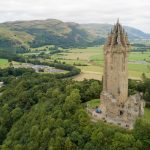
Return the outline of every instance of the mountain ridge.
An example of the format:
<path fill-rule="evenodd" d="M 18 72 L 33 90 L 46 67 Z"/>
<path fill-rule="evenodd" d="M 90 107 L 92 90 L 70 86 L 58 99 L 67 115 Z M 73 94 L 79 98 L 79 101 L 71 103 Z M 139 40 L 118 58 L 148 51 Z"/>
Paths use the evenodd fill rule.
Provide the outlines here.
<path fill-rule="evenodd" d="M 2 23 L 0 23 L 0 27 L 8 28 L 12 30 L 12 29 L 16 30 L 26 28 L 36 27 L 37 28 L 47 28 L 49 27 L 53 29 L 54 25 L 55 26 L 59 28 L 60 26 L 63 30 L 63 26 L 65 28 L 66 26 L 70 27 L 71 26 L 76 26 L 87 31 L 88 29 L 98 32 L 95 34 L 99 34 L 99 36 L 103 37 L 107 37 L 107 35 L 110 31 L 113 26 L 112 24 L 104 23 L 84 23 L 68 22 L 64 22 L 60 20 L 56 19 L 48 19 L 44 20 L 35 20 L 15 21 L 10 21 Z M 143 38 L 150 39 L 150 33 L 143 32 L 143 31 L 134 27 L 127 26 L 123 26 L 128 34 L 131 35 L 131 34 L 135 34 L 136 31 L 138 35 L 141 34 L 142 36 L 138 38 Z M 128 38 L 133 37 L 137 37 L 137 36 L 133 35 Z M 104 35 L 103 34 L 102 30 L 105 30 Z M 102 32 L 100 32 L 96 31 L 98 30 Z M 70 31 L 69 29 L 68 32 Z"/>
<path fill-rule="evenodd" d="M 97 32 L 99 31 L 98 30 L 102 32 L 102 30 L 105 30 L 105 32 L 103 36 L 103 37 L 107 37 L 108 33 L 109 33 L 113 26 L 114 25 L 109 24 L 99 23 L 89 23 L 85 24 L 82 24 L 80 25 L 84 27 L 82 28 L 94 30 L 98 33 L 96 34 L 101 34 Z M 125 30 L 129 36 L 130 39 L 131 37 L 131 40 L 135 38 L 141 38 L 150 39 L 150 34 L 148 33 L 146 33 L 142 31 L 139 29 L 133 27 L 127 26 L 122 26 L 126 29 Z M 140 35 L 141 35 L 141 37 L 137 37 Z M 136 33 L 138 34 L 135 34 Z"/>
<path fill-rule="evenodd" d="M 112 25 L 108 24 L 91 23 L 89 24 L 81 24 L 73 22 L 64 22 L 60 20 L 56 19 L 48 19 L 46 20 L 42 20 L 20 21 L 14 21 L 2 23 L 0 23 L 0 56 L 2 56 L 6 55 L 6 50 L 8 55 L 13 52 L 14 54 L 18 52 L 24 53 L 33 47 L 38 47 L 46 45 L 54 45 L 65 48 L 77 47 L 79 48 L 98 45 L 104 44 L 106 38 L 112 27 Z M 125 26 L 125 30 L 126 30 L 129 36 L 129 40 L 132 42 L 138 42 L 144 40 L 150 40 L 150 34 L 144 32 L 138 29 L 131 27 Z"/>

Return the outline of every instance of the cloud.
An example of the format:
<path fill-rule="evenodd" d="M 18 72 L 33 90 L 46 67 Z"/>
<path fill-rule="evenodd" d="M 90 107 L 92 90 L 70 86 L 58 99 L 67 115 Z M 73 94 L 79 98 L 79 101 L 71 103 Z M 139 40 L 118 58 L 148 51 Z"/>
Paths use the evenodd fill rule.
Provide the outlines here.
<path fill-rule="evenodd" d="M 63 21 L 68 21 L 82 23 L 108 23 L 113 24 L 116 20 L 119 17 L 123 25 L 126 25 L 136 27 L 146 32 L 150 32 L 149 24 L 150 22 L 149 17 L 150 19 L 149 7 L 150 9 L 150 1 L 148 0 L 94 0 L 0 0 L 0 22 L 10 21 L 17 20 L 24 20 L 41 19 L 54 18 L 59 19 Z"/>

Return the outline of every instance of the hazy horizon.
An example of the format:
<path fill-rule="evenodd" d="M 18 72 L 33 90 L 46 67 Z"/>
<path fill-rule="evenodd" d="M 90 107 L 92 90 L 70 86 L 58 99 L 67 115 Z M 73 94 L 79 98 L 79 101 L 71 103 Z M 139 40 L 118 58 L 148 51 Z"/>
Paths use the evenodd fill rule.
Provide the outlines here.
<path fill-rule="evenodd" d="M 0 3 L 0 10 L 1 14 L 0 18 L 0 22 L 17 21 L 40 20 L 51 19 L 57 19 L 66 22 L 74 22 L 82 24 L 87 23 L 102 23 L 113 24 L 116 22 L 117 18 L 120 18 L 120 22 L 125 26 L 130 26 L 141 30 L 147 33 L 150 33 L 150 27 L 149 29 L 150 19 L 149 21 L 150 15 L 149 11 L 150 5 L 150 1 L 148 0 L 131 0 L 133 1 L 128 0 L 124 1 L 125 0 L 115 0 L 111 1 L 107 0 L 104 1 L 100 0 L 75 0 L 77 1 L 69 0 L 11 0 L 7 1 L 1 0 Z"/>

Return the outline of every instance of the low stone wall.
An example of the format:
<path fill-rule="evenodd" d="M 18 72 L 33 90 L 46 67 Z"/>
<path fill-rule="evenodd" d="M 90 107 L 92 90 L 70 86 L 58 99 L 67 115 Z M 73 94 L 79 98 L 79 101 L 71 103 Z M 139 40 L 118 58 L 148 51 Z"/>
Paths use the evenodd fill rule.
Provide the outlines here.
<path fill-rule="evenodd" d="M 101 105 L 99 106 L 102 113 L 96 113 L 95 110 L 90 110 L 90 113 L 95 120 L 102 120 L 106 122 L 121 126 L 121 127 L 129 129 L 133 129 L 134 125 L 135 122 L 137 118 L 144 115 L 144 109 L 145 103 L 140 93 L 138 93 L 129 97 L 126 102 L 126 103 L 120 105 L 109 93 L 107 94 L 106 92 L 102 92 L 101 97 Z"/>

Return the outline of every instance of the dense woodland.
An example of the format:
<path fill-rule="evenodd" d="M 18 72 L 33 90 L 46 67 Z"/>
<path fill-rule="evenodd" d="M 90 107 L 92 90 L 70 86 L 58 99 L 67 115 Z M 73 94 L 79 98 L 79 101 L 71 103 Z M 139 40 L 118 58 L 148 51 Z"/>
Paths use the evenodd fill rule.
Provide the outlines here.
<path fill-rule="evenodd" d="M 85 80 L 80 82 L 69 79 L 58 79 L 57 76 L 46 74 L 37 74 L 31 69 L 19 69 L 9 68 L 0 70 L 0 80 L 4 82 L 5 86 L 0 89 L 1 94 L 0 99 L 0 149 L 5 150 L 25 150 L 29 149 L 36 150 L 56 150 L 60 149 L 73 150 L 79 149 L 83 150 L 111 150 L 149 150 L 150 144 L 150 123 L 140 119 L 136 123 L 134 130 L 130 131 L 111 125 L 100 122 L 92 122 L 85 109 L 85 102 L 95 98 L 99 98 L 99 94 L 102 89 L 102 82 L 95 80 Z M 129 93 L 131 94 L 138 90 L 144 92 L 145 99 L 147 94 L 150 94 L 150 80 L 143 76 L 143 81 L 139 82 L 133 81 L 129 81 Z"/>

